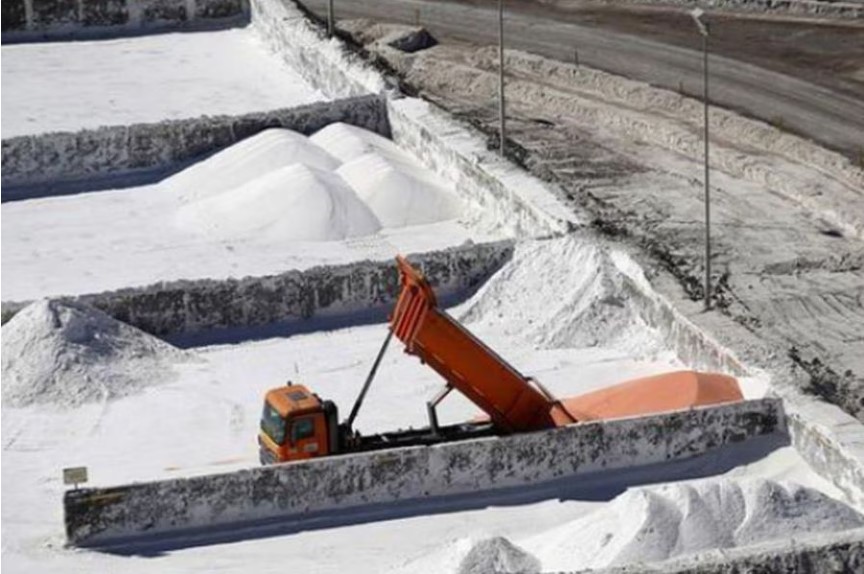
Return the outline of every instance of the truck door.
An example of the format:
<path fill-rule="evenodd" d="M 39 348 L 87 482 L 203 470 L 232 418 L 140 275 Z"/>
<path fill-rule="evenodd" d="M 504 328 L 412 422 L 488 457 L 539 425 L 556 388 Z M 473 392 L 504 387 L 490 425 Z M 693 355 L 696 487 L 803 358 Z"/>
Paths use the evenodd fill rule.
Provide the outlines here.
<path fill-rule="evenodd" d="M 329 453 L 327 431 L 323 414 L 319 412 L 307 415 L 299 416 L 291 420 L 288 432 L 288 460 L 298 460 L 327 455 Z"/>

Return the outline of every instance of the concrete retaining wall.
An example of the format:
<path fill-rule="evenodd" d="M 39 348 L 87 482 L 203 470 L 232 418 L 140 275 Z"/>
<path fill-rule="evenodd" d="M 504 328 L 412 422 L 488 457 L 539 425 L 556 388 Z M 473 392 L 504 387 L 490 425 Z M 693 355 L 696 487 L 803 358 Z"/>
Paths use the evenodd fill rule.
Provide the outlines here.
<path fill-rule="evenodd" d="M 518 236 L 542 236 L 567 232 L 579 226 L 580 220 L 558 200 L 556 194 L 544 183 L 487 148 L 485 138 L 474 129 L 460 123 L 431 103 L 415 98 L 400 98 L 387 101 L 393 141 L 416 156 L 429 168 L 452 181 L 460 195 L 483 207 L 491 221 Z"/>
<path fill-rule="evenodd" d="M 357 56 L 349 53 L 338 39 L 327 39 L 324 33 L 309 22 L 292 0 L 250 0 L 252 24 L 272 51 L 282 57 L 288 65 L 303 75 L 307 81 L 330 97 L 339 98 L 369 94 L 379 94 L 389 90 L 387 83 L 380 73 Z"/>
<path fill-rule="evenodd" d="M 219 329 L 251 327 L 300 321 L 316 317 L 349 316 L 353 314 L 380 311 L 381 319 L 394 303 L 400 288 L 395 262 L 388 261 L 364 261 L 341 265 L 316 267 L 303 271 L 289 271 L 278 275 L 240 279 L 180 281 L 79 296 L 74 299 L 95 307 L 122 321 L 159 336 L 171 336 Z M 487 278 L 512 257 L 513 247 L 509 241 L 458 247 L 408 256 L 430 280 L 441 298 L 466 293 Z M 2 307 L 3 323 L 9 319 L 29 302 L 3 302 Z"/>
<path fill-rule="evenodd" d="M 864 512 L 864 426 L 856 419 L 834 406 L 812 397 L 801 395 L 797 391 L 790 388 L 788 393 L 783 395 L 789 414 L 788 418 L 789 432 L 793 446 L 812 467 L 821 475 L 827 477 L 844 492 L 848 501 Z"/>
<path fill-rule="evenodd" d="M 164 170 L 179 166 L 228 146 L 267 128 L 282 127 L 308 134 L 334 122 L 349 123 L 389 137 L 390 132 L 385 103 L 381 97 L 368 95 L 329 102 L 323 102 L 291 108 L 236 116 L 219 116 L 100 128 L 95 130 L 13 137 L 2 141 L 2 200 L 6 201 L 46 194 L 46 190 L 65 183 L 86 180 L 92 190 L 97 179 Z"/>
<path fill-rule="evenodd" d="M 831 574 L 864 572 L 864 528 L 842 532 L 811 534 L 804 539 L 783 539 L 752 546 L 718 550 L 678 559 L 651 564 L 641 563 L 636 565 L 579 571 L 583 574 L 705 574 L 760 573 Z"/>
<path fill-rule="evenodd" d="M 784 430 L 784 418 L 780 401 L 766 399 L 716 407 L 600 423 L 590 423 L 535 433 L 319 459 L 305 462 L 257 468 L 219 475 L 160 481 L 108 488 L 92 488 L 67 491 L 64 500 L 66 533 L 71 544 L 95 547 L 118 539 L 181 533 L 185 530 L 231 526 L 232 530 L 279 518 L 299 519 L 310 513 L 381 503 L 413 500 L 542 482 L 577 475 L 693 457 L 720 446 Z"/>
<path fill-rule="evenodd" d="M 625 252 L 619 249 L 610 249 L 610 256 L 617 269 L 625 279 L 624 286 L 634 301 L 640 315 L 646 323 L 659 330 L 663 335 L 663 339 L 683 362 L 693 368 L 709 371 L 723 372 L 736 376 L 751 376 L 755 374 L 730 351 L 689 320 L 666 299 L 657 292 L 645 276 L 642 267 Z"/>
<path fill-rule="evenodd" d="M 21 41 L 115 36 L 150 30 L 201 28 L 245 22 L 249 16 L 248 0 L 2 0 L 2 43 Z"/>

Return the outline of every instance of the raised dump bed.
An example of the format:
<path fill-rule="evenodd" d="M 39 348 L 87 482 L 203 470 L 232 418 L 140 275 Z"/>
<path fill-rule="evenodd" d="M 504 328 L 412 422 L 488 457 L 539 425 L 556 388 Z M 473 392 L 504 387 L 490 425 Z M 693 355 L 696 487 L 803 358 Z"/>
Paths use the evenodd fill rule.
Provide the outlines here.
<path fill-rule="evenodd" d="M 407 504 L 454 495 L 545 483 L 595 473 L 635 468 L 705 455 L 720 447 L 768 435 L 786 436 L 785 416 L 779 399 L 762 399 L 628 419 L 574 425 L 553 430 L 340 456 L 250 469 L 224 474 L 167 480 L 102 488 L 84 488 L 65 492 L 64 516 L 67 541 L 76 546 L 122 549 L 154 541 L 196 544 L 245 531 L 251 538 L 281 522 L 297 525 L 311 524 L 325 513 L 348 512 L 367 506 L 398 503 Z"/>

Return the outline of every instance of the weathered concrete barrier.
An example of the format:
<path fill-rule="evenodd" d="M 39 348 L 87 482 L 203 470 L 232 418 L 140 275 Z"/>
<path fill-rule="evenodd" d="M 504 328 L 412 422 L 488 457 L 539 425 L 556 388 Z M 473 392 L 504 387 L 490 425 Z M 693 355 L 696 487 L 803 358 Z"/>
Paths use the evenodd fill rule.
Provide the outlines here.
<path fill-rule="evenodd" d="M 330 97 L 340 98 L 368 94 L 381 94 L 388 90 L 388 84 L 379 72 L 359 57 L 346 51 L 338 39 L 327 39 L 325 34 L 308 21 L 293 0 L 250 0 L 252 24 L 272 51 L 278 55 L 292 68 L 302 74 L 307 81 Z"/>
<path fill-rule="evenodd" d="M 101 177 L 133 174 L 179 166 L 228 146 L 268 128 L 283 127 L 308 135 L 332 123 L 341 121 L 390 137 L 386 106 L 381 97 L 368 95 L 271 111 L 234 116 L 218 116 L 166 121 L 156 123 L 106 127 L 97 129 L 14 137 L 2 140 L 2 200 L 6 201 L 44 195 L 45 188 L 68 182 L 97 180 Z"/>
<path fill-rule="evenodd" d="M 182 535 L 184 531 L 229 526 L 233 529 L 282 518 L 296 520 L 315 512 L 374 504 L 423 499 L 535 483 L 698 456 L 723 445 L 785 431 L 784 414 L 779 400 L 765 399 L 615 421 L 588 423 L 547 431 L 463 441 L 432 446 L 363 453 L 251 469 L 224 474 L 109 487 L 67 491 L 64 498 L 65 525 L 68 542 L 80 546 L 100 546 L 148 536 Z"/>
<path fill-rule="evenodd" d="M 864 529 L 859 528 L 843 532 L 809 534 L 803 538 L 788 538 L 754 545 L 711 551 L 690 556 L 656 563 L 640 563 L 635 565 L 586 570 L 574 574 L 706 574 L 757 573 L 835 574 L 864 572 Z"/>
<path fill-rule="evenodd" d="M 616 268 L 624 279 L 623 288 L 635 303 L 639 314 L 647 323 L 660 331 L 666 344 L 670 346 L 684 363 L 694 368 L 710 371 L 724 372 L 738 377 L 749 376 L 754 374 L 732 353 L 709 335 L 707 331 L 698 327 L 655 290 L 647 278 L 641 266 L 626 252 L 620 249 L 610 249 L 610 257 Z"/>
<path fill-rule="evenodd" d="M 196 29 L 242 23 L 249 19 L 249 0 L 65 0 L 61 1 L 39 0 L 2 0 L 2 42 L 7 42 L 114 36 L 138 32 L 171 29 Z"/>
<path fill-rule="evenodd" d="M 461 124 L 429 102 L 407 97 L 387 100 L 387 104 L 393 141 L 414 154 L 429 168 L 452 181 L 460 195 L 479 205 L 497 221 L 501 221 L 519 235 L 530 236 L 541 236 L 564 233 L 579 226 L 579 218 L 562 204 L 549 186 L 487 148 L 484 138 L 472 128 Z"/>
<path fill-rule="evenodd" d="M 394 261 L 384 260 L 315 267 L 302 271 L 293 270 L 277 275 L 242 279 L 178 281 L 80 296 L 71 298 L 102 310 L 117 319 L 159 336 L 167 336 L 230 328 L 263 326 L 275 323 L 297 322 L 315 317 L 347 316 L 380 310 L 382 317 L 395 301 L 399 291 L 399 280 Z M 468 245 L 407 256 L 428 278 L 441 298 L 468 292 L 490 276 L 512 257 L 513 246 L 510 241 Z M 3 302 L 2 307 L 3 323 L 30 302 Z"/>
<path fill-rule="evenodd" d="M 788 427 L 792 443 L 805 460 L 819 473 L 827 477 L 846 495 L 847 500 L 860 510 L 864 510 L 864 426 L 856 419 L 836 407 L 810 396 L 801 395 L 791 389 L 783 396 L 789 410 Z"/>

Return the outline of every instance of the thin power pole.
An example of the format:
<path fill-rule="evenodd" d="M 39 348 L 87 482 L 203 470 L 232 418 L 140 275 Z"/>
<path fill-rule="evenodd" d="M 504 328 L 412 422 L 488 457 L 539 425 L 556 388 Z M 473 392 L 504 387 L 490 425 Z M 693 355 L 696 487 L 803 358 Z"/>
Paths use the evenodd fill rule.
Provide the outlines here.
<path fill-rule="evenodd" d="M 504 27 L 503 8 L 504 0 L 499 0 L 498 5 L 499 49 L 499 110 L 500 132 L 500 153 L 503 158 L 505 155 L 506 130 L 505 125 L 505 95 L 504 72 Z"/>
<path fill-rule="evenodd" d="M 327 28 L 328 38 L 332 38 L 334 34 L 334 0 L 328 0 L 327 23 Z"/>
<path fill-rule="evenodd" d="M 704 147 L 704 186 L 705 220 L 705 293 L 704 308 L 708 311 L 711 307 L 711 250 L 710 217 L 709 146 L 709 96 L 708 43 L 709 37 L 706 25 L 706 33 L 702 34 L 703 42 L 703 95 Z"/>

